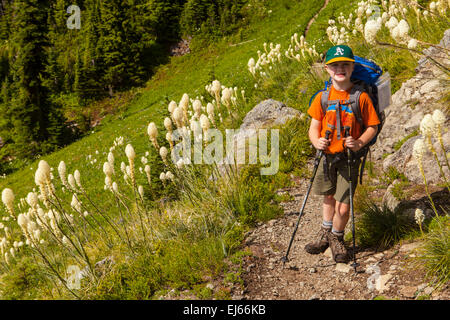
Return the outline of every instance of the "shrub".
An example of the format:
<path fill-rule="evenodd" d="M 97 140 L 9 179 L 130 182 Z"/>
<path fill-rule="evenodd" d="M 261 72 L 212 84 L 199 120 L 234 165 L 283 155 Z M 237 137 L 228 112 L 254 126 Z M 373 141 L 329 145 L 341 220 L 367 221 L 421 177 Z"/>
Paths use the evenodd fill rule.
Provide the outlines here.
<path fill-rule="evenodd" d="M 435 217 L 430 223 L 428 227 L 428 233 L 425 233 L 423 245 L 418 250 L 419 254 L 417 257 L 417 261 L 426 269 L 426 277 L 432 281 L 435 285 L 440 286 L 446 283 L 450 280 L 450 216 L 445 216 L 443 217 Z"/>
<path fill-rule="evenodd" d="M 402 209 L 400 206 L 394 210 L 390 210 L 385 204 L 381 209 L 374 203 L 368 203 L 364 209 L 362 214 L 357 218 L 356 225 L 356 234 L 359 242 L 362 246 L 367 247 L 375 246 L 380 247 L 389 247 L 396 243 L 403 237 L 412 230 L 413 225 L 406 215 L 402 215 Z"/>

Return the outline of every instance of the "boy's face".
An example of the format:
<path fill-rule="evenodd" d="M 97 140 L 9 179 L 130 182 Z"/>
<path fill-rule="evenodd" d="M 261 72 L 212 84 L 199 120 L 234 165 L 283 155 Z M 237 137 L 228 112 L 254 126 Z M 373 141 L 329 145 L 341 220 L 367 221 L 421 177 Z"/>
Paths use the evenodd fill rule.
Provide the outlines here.
<path fill-rule="evenodd" d="M 325 68 L 333 80 L 339 83 L 344 83 L 351 80 L 350 79 L 350 78 L 354 68 L 354 63 L 350 61 L 337 61 L 339 62 L 334 62 L 330 64 L 325 65 Z"/>

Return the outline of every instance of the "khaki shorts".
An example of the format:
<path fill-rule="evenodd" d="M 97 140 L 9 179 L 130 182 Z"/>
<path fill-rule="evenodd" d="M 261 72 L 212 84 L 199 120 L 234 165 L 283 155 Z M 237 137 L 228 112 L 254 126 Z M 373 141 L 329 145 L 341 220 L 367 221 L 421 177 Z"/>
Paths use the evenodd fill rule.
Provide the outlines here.
<path fill-rule="evenodd" d="M 333 157 L 327 154 L 322 157 L 315 177 L 312 189 L 316 195 L 334 195 L 334 199 L 339 202 L 347 204 L 350 204 L 350 194 L 349 189 L 350 189 L 347 159 L 342 160 L 332 166 L 331 164 Z M 358 158 L 353 160 L 351 173 L 352 181 L 352 193 L 354 196 L 358 180 L 359 168 L 361 160 Z M 327 157 L 329 176 L 329 178 L 326 182 L 324 178 L 323 162 L 326 156 Z"/>

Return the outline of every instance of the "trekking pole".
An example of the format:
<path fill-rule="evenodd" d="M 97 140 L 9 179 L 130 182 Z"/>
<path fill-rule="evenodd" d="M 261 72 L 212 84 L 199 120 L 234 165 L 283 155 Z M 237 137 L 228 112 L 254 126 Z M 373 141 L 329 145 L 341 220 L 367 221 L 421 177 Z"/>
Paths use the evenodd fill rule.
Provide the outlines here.
<path fill-rule="evenodd" d="M 352 151 L 347 146 L 347 164 L 348 166 L 349 184 L 350 208 L 352 224 L 352 233 L 353 251 L 352 249 L 353 255 L 353 262 L 351 265 L 354 269 L 355 273 L 357 273 L 357 269 L 356 268 L 360 265 L 356 262 L 355 243 L 355 225 L 354 218 L 353 197 L 353 189 L 351 173 L 351 171 Z M 349 137 L 349 127 L 345 127 L 345 137 Z"/>
<path fill-rule="evenodd" d="M 294 239 L 296 232 L 298 228 L 301 217 L 302 217 L 306 202 L 310 192 L 316 173 L 322 157 L 324 153 L 325 152 L 321 149 L 315 159 L 314 167 L 312 177 L 311 177 L 309 186 L 302 205 L 294 231 L 290 240 L 288 248 L 286 254 L 282 259 L 283 264 L 287 262 L 288 260 L 288 255 Z M 326 133 L 325 137 L 328 141 L 331 131 L 327 130 Z"/>

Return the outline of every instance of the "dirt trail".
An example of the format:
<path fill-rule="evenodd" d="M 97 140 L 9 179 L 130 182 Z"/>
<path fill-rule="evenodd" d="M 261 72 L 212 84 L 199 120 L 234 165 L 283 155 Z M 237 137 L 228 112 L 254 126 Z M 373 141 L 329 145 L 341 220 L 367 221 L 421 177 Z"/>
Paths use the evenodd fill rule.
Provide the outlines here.
<path fill-rule="evenodd" d="M 265 300 L 282 299 L 295 300 L 324 299 L 328 300 L 341 299 L 349 300 L 370 299 L 381 295 L 387 298 L 412 299 L 421 295 L 429 295 L 429 299 L 450 299 L 450 291 L 448 287 L 440 291 L 434 291 L 425 281 L 423 272 L 411 269 L 411 257 L 414 257 L 414 248 L 418 247 L 419 242 L 403 243 L 382 252 L 371 250 L 360 250 L 357 246 L 357 261 L 360 265 L 356 274 L 350 264 L 336 264 L 331 257 L 330 248 L 324 254 L 310 255 L 304 251 L 304 246 L 315 238 L 321 224 L 321 210 L 322 200 L 320 196 L 310 194 L 289 255 L 289 261 L 284 266 L 281 260 L 285 253 L 298 218 L 299 211 L 309 184 L 309 180 L 295 178 L 295 186 L 278 190 L 278 193 L 288 192 L 295 200 L 282 203 L 284 214 L 281 218 L 272 220 L 259 226 L 247 235 L 244 244 L 253 254 L 244 260 L 243 271 L 244 289 L 235 287 L 232 295 L 233 299 Z M 349 220 L 346 232 L 350 232 L 351 224 Z"/>
<path fill-rule="evenodd" d="M 318 16 L 321 12 L 323 10 L 326 8 L 329 2 L 329 0 L 325 0 L 324 4 L 321 8 L 308 23 L 306 29 L 305 27 L 304 36 L 306 38 L 308 32 L 310 27 L 314 22 Z"/>

